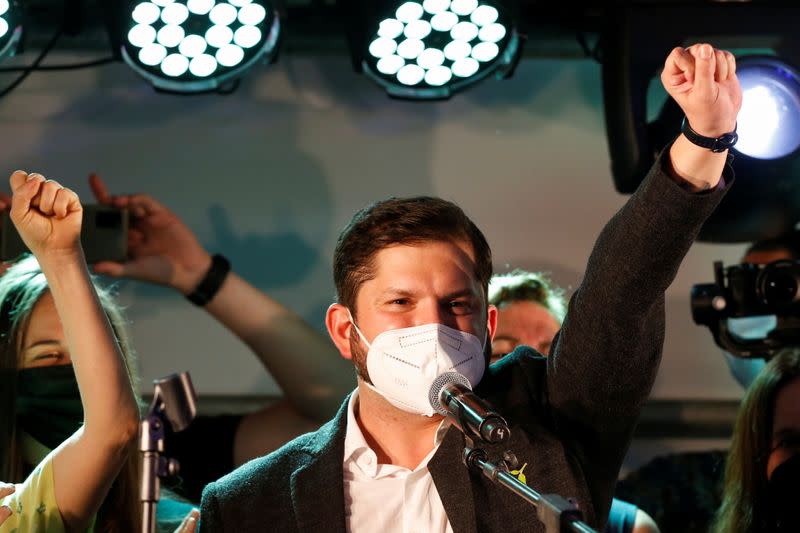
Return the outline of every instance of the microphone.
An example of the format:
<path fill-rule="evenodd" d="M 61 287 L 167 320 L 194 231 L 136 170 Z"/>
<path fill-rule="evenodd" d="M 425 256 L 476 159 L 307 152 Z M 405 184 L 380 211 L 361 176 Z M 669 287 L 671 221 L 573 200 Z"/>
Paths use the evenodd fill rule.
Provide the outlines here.
<path fill-rule="evenodd" d="M 510 431 L 506 422 L 491 406 L 472 392 L 470 384 L 466 377 L 456 372 L 448 372 L 437 377 L 429 391 L 429 400 L 432 406 L 438 413 L 450 418 L 453 423 L 467 436 L 492 444 L 497 444 L 506 442 L 510 436 Z"/>

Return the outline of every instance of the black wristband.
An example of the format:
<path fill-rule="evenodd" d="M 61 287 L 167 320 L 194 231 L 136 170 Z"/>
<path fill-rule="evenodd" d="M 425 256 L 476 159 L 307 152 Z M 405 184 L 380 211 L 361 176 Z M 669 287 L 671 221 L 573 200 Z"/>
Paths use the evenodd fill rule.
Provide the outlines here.
<path fill-rule="evenodd" d="M 194 291 L 186 295 L 186 298 L 198 306 L 205 306 L 216 294 L 222 285 L 231 268 L 230 262 L 223 256 L 215 253 L 212 257 L 212 263 L 209 269 Z"/>
<path fill-rule="evenodd" d="M 738 135 L 735 127 L 733 131 L 715 138 L 703 136 L 692 129 L 687 119 L 684 117 L 681 128 L 681 131 L 690 142 L 698 146 L 711 150 L 712 152 L 719 153 L 732 148 L 738 140 Z"/>

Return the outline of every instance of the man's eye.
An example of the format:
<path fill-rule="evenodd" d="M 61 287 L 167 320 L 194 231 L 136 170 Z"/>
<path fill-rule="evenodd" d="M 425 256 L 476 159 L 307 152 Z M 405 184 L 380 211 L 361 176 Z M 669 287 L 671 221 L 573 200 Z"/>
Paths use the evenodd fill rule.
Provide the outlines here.
<path fill-rule="evenodd" d="M 403 298 L 399 298 L 391 301 L 390 303 L 394 305 L 405 305 L 408 303 L 408 299 Z"/>
<path fill-rule="evenodd" d="M 459 315 L 463 315 L 471 313 L 472 307 L 471 303 L 467 301 L 453 301 L 448 304 L 448 307 L 453 314 Z"/>

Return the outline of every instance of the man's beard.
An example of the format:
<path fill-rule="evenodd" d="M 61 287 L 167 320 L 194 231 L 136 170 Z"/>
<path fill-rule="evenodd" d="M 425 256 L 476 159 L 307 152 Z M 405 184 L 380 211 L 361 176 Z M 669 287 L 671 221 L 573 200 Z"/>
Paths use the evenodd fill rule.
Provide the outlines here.
<path fill-rule="evenodd" d="M 362 346 L 362 344 L 358 335 L 351 335 L 349 339 L 351 353 L 357 376 L 360 379 L 368 384 L 373 385 L 367 367 L 367 353 Z"/>

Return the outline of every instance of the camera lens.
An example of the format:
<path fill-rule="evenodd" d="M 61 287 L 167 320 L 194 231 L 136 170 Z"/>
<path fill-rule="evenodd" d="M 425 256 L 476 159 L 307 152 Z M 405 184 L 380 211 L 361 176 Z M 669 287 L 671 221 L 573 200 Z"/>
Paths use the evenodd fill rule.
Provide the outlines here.
<path fill-rule="evenodd" d="M 778 308 L 784 308 L 794 303 L 798 298 L 798 288 L 800 285 L 800 267 L 789 261 L 779 261 L 766 266 L 759 276 L 757 285 L 760 296 L 768 306 Z"/>

